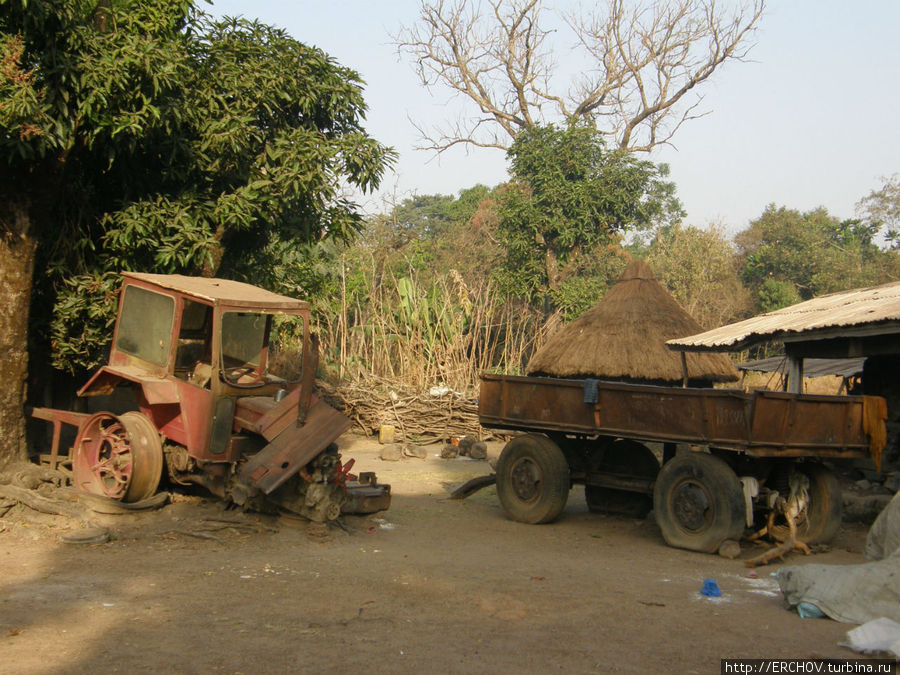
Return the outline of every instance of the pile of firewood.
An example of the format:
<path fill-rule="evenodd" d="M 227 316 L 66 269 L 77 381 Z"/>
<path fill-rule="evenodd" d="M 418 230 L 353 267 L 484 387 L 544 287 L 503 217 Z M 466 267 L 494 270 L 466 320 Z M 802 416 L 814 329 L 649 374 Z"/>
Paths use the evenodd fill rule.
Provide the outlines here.
<path fill-rule="evenodd" d="M 374 380 L 366 383 L 343 383 L 337 386 L 321 381 L 317 382 L 318 395 L 331 406 L 341 411 L 354 421 L 359 431 L 367 435 L 377 434 L 382 426 L 393 426 L 398 440 L 422 443 L 443 441 L 453 437 L 471 436 L 477 439 L 486 439 L 492 437 L 492 433 L 479 425 L 477 411 L 477 398 L 442 388 L 422 392 L 394 383 Z"/>

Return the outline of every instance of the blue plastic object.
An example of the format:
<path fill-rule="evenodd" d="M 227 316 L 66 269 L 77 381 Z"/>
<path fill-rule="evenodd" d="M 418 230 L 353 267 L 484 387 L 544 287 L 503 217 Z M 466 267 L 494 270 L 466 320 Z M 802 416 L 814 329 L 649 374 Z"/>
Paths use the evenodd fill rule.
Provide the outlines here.
<path fill-rule="evenodd" d="M 594 404 L 599 402 L 598 384 L 599 380 L 589 378 L 584 380 L 583 385 L 583 402 L 586 404 Z"/>
<path fill-rule="evenodd" d="M 817 606 L 808 602 L 802 602 L 797 605 L 798 614 L 803 618 L 821 618 L 825 617 L 825 613 Z"/>
<path fill-rule="evenodd" d="M 722 592 L 715 580 L 711 578 L 709 578 L 703 581 L 703 586 L 701 590 L 701 594 L 708 597 L 721 597 Z"/>

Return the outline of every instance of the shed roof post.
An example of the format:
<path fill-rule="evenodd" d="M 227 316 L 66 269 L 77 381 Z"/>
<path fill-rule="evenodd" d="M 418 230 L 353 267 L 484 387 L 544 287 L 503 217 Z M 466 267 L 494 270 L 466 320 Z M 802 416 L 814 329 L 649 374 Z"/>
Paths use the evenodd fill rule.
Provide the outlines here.
<path fill-rule="evenodd" d="M 801 394 L 803 386 L 803 358 L 787 354 L 788 363 L 787 372 L 788 376 L 787 381 L 787 391 L 791 393 Z"/>

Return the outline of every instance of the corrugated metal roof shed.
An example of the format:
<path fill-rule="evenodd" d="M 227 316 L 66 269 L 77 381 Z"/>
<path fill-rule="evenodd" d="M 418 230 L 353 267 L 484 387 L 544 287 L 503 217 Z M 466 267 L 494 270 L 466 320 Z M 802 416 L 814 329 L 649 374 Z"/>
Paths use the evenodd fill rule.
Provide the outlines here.
<path fill-rule="evenodd" d="M 736 351 L 756 343 L 768 340 L 778 340 L 786 342 L 850 335 L 900 333 L 900 281 L 879 286 L 829 294 L 785 308 L 688 337 L 670 340 L 666 343 L 671 349 L 683 351 Z"/>

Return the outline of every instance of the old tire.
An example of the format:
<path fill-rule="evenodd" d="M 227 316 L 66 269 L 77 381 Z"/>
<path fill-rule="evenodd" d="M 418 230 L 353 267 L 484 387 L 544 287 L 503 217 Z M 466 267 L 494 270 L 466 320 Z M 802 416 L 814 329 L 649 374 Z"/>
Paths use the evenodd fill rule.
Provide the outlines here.
<path fill-rule="evenodd" d="M 654 492 L 655 519 L 667 544 L 674 547 L 703 552 L 715 552 L 726 539 L 738 539 L 743 532 L 746 521 L 745 503 L 740 483 L 734 471 L 721 459 L 710 454 L 698 452 L 678 455 L 663 466 L 659 473 Z"/>
<path fill-rule="evenodd" d="M 840 484 L 834 473 L 823 465 L 811 463 L 797 466 L 795 470 L 806 475 L 809 480 L 809 503 L 797 522 L 797 539 L 809 544 L 825 543 L 831 540 L 839 530 L 842 520 L 842 501 Z M 778 539 L 783 540 L 789 536 L 789 528 L 785 525 L 776 525 L 772 534 Z"/>
<path fill-rule="evenodd" d="M 608 473 L 655 480 L 659 472 L 659 462 L 650 450 L 644 445 L 634 440 L 620 439 L 596 449 L 596 460 L 589 461 L 589 472 Z M 585 497 L 589 510 L 593 512 L 637 518 L 645 518 L 653 506 L 652 495 L 638 492 L 594 486 L 587 484 L 585 488 Z"/>
<path fill-rule="evenodd" d="M 131 412 L 118 416 L 102 411 L 90 417 L 80 428 L 73 447 L 73 472 L 74 486 L 85 492 L 124 502 L 139 502 L 152 496 L 157 490 L 162 473 L 163 457 L 161 438 L 151 421 L 141 413 Z"/>
<path fill-rule="evenodd" d="M 560 448 L 547 437 L 535 434 L 527 434 L 513 439 L 504 447 L 497 464 L 497 491 L 501 504 L 509 518 L 520 522 L 533 524 L 550 522 L 559 516 L 566 504 L 570 485 L 568 464 Z"/>

